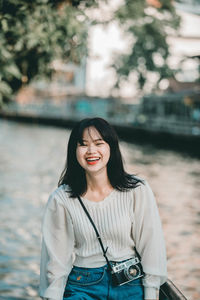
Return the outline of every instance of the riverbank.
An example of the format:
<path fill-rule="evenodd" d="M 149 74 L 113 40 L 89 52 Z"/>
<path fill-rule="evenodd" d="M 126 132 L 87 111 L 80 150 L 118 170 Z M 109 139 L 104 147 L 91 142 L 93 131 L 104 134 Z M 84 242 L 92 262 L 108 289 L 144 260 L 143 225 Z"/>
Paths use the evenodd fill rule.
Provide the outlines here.
<path fill-rule="evenodd" d="M 116 130 L 120 138 L 125 141 L 134 143 L 152 145 L 157 147 L 161 149 L 170 149 L 196 157 L 200 157 L 200 135 L 179 134 L 175 133 L 174 134 L 160 130 L 153 130 L 150 128 L 145 128 L 140 125 L 124 122 L 124 124 L 122 120 L 111 118 L 110 122 Z M 52 115 L 47 115 L 29 112 L 25 112 L 8 110 L 6 111 L 0 111 L 0 118 L 17 122 L 32 124 L 40 124 L 50 126 L 54 126 L 64 128 L 72 128 L 81 117 L 74 115 L 73 117 L 67 116 L 68 117 Z"/>

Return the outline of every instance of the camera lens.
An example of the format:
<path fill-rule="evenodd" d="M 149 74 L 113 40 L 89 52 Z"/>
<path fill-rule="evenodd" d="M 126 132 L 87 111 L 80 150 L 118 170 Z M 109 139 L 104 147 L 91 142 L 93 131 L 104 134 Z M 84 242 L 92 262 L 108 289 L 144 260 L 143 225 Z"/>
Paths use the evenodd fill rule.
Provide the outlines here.
<path fill-rule="evenodd" d="M 137 275 L 138 271 L 136 268 L 136 267 L 131 266 L 130 268 L 129 266 L 128 272 L 131 276 L 135 277 Z"/>
<path fill-rule="evenodd" d="M 139 268 L 138 270 L 137 266 L 131 266 L 126 270 L 125 274 L 128 279 L 131 280 L 138 276 L 139 274 Z"/>

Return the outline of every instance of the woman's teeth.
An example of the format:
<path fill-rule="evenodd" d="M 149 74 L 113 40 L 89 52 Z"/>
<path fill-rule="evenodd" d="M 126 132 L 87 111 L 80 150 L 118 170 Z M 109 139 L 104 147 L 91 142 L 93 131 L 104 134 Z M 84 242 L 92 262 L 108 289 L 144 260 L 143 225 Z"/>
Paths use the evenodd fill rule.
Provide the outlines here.
<path fill-rule="evenodd" d="M 101 158 L 90 158 L 86 159 L 88 162 L 92 162 L 97 161 Z"/>

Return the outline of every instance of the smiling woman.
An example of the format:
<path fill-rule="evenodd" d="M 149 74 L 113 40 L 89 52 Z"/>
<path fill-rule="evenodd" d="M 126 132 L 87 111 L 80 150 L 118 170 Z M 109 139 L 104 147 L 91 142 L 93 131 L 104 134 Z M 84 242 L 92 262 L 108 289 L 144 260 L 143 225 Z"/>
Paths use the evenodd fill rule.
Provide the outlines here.
<path fill-rule="evenodd" d="M 72 197 L 77 197 L 77 195 L 84 195 L 88 189 L 89 182 L 86 179 L 90 172 L 86 172 L 85 167 L 90 167 L 91 165 L 86 162 L 86 158 L 95 154 L 90 152 L 94 152 L 101 148 L 101 156 L 99 152 L 100 163 L 102 163 L 106 156 L 109 156 L 106 168 L 104 168 L 104 173 L 99 172 L 98 175 L 102 175 L 96 182 L 106 189 L 107 184 L 112 186 L 112 187 L 122 191 L 127 188 L 136 187 L 140 180 L 125 172 L 124 170 L 121 153 L 119 147 L 118 138 L 113 128 L 104 120 L 100 118 L 92 118 L 90 119 L 85 119 L 79 122 L 73 129 L 69 139 L 66 164 L 59 181 L 58 185 L 60 186 L 66 184 L 70 186 L 71 194 Z M 79 158 L 79 153 L 83 153 L 87 149 L 85 157 L 80 164 Z M 84 163 L 84 168 L 81 164 Z M 88 170 L 94 169 L 93 167 Z M 104 182 L 106 186 L 103 186 Z M 94 188 L 95 192 L 96 188 Z"/>
<path fill-rule="evenodd" d="M 96 173 L 105 172 L 107 168 L 107 164 L 109 160 L 110 156 L 110 148 L 108 143 L 104 141 L 95 127 L 89 127 L 89 128 L 84 129 L 82 142 L 78 144 L 76 152 L 77 159 L 82 168 L 86 170 L 86 176 L 91 172 Z M 95 166 L 95 168 L 89 168 L 89 166 Z"/>
<path fill-rule="evenodd" d="M 51 194 L 45 210 L 43 225 L 43 239 L 41 263 L 40 295 L 45 299 L 61 300 L 66 299 L 97 299 L 101 300 L 108 299 L 113 300 L 126 298 L 138 300 L 147 299 L 156 299 L 160 285 L 166 281 L 166 258 L 164 242 L 161 224 L 155 199 L 147 182 L 133 175 L 127 173 L 124 169 L 117 136 L 114 130 L 107 121 L 99 118 L 81 120 L 72 131 L 69 140 L 66 165 L 61 175 L 57 189 Z M 88 212 L 103 239 L 103 244 L 97 239 L 94 229 L 87 219 L 86 212 Z"/>

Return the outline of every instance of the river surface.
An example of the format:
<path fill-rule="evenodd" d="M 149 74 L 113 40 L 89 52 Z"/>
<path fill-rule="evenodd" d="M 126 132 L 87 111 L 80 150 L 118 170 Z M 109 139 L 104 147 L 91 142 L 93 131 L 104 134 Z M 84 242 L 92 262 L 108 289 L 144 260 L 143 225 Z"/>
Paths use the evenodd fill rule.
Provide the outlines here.
<path fill-rule="evenodd" d="M 45 204 L 49 195 L 55 188 L 65 162 L 67 142 L 69 135 L 69 130 L 51 127 L 32 125 L 27 125 L 0 120 L 0 246 L 0 299 L 4 300 L 29 299 L 40 300 L 37 293 L 39 278 L 39 268 L 41 237 L 41 222 Z M 162 221 L 166 241 L 168 261 L 168 275 L 184 293 L 188 300 L 200 300 L 200 294 L 200 183 L 200 160 L 171 151 L 157 149 L 152 146 L 141 146 L 120 141 L 120 144 L 127 170 L 148 180 L 156 197 Z"/>

